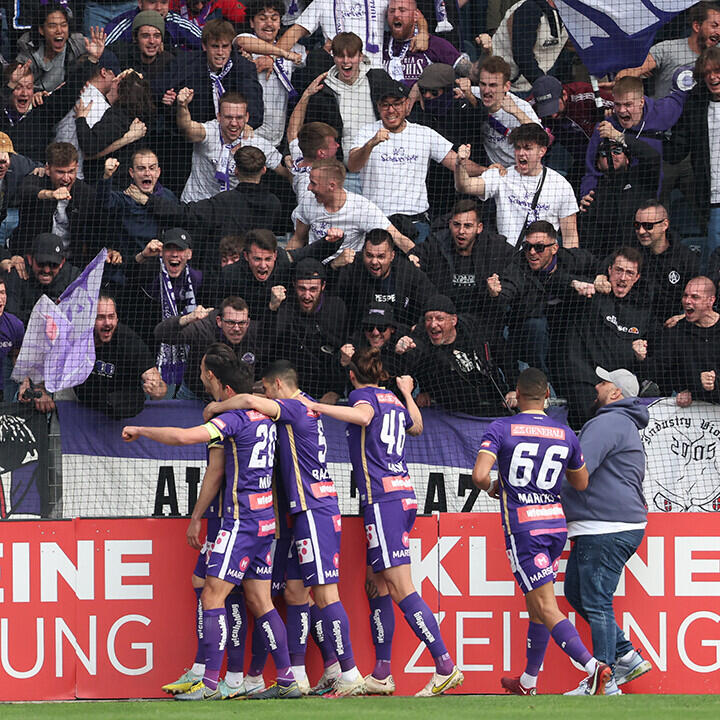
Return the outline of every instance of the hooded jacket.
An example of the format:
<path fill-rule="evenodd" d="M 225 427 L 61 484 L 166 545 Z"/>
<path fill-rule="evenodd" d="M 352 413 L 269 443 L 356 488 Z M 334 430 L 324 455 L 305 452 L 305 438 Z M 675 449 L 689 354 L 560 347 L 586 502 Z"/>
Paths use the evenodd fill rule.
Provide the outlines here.
<path fill-rule="evenodd" d="M 680 90 L 675 90 L 669 96 L 657 100 L 644 96 L 645 103 L 640 121 L 630 129 L 624 130 L 614 113 L 608 120 L 615 129 L 642 140 L 652 147 L 662 156 L 664 135 L 675 125 L 682 113 L 688 93 Z M 579 197 L 583 197 L 596 187 L 602 174 L 596 167 L 596 160 L 598 148 L 602 139 L 596 127 L 589 141 L 585 157 L 586 173 L 582 180 Z"/>
<path fill-rule="evenodd" d="M 645 455 L 639 431 L 645 428 L 650 420 L 647 407 L 636 397 L 613 402 L 600 409 L 595 416 L 584 425 L 578 437 L 589 474 L 589 485 L 585 491 L 577 491 L 563 478 L 562 503 L 567 522 L 586 520 L 610 522 L 639 523 L 646 521 L 647 511 L 643 490 L 643 483 L 645 472 Z"/>

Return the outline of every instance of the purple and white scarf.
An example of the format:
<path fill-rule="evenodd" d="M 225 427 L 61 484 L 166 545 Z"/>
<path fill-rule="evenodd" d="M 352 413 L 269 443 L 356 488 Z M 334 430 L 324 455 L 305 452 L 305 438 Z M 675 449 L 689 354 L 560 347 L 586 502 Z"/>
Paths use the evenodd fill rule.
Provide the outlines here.
<path fill-rule="evenodd" d="M 377 54 L 380 50 L 377 34 L 378 20 L 378 15 L 375 0 L 364 0 L 365 10 L 366 29 L 364 46 L 366 53 Z M 336 30 L 336 34 L 344 31 L 343 13 L 342 8 L 345 4 L 344 0 L 333 0 L 333 8 Z"/>
<path fill-rule="evenodd" d="M 178 312 L 178 305 L 175 290 L 164 262 L 160 257 L 160 297 L 162 318 L 174 317 L 181 314 L 186 315 L 193 311 L 197 305 L 190 269 L 186 265 L 179 290 L 179 298 L 185 301 L 182 313 Z M 157 361 L 163 380 L 167 383 L 181 383 L 189 351 L 189 345 L 172 345 L 162 342 L 158 352 Z"/>
<path fill-rule="evenodd" d="M 208 73 L 213 85 L 213 101 L 215 109 L 215 114 L 219 113 L 219 100 L 224 95 L 225 91 L 222 81 L 232 68 L 233 66 L 232 59 L 229 59 L 228 61 L 219 73 L 214 73 L 208 66 Z"/>

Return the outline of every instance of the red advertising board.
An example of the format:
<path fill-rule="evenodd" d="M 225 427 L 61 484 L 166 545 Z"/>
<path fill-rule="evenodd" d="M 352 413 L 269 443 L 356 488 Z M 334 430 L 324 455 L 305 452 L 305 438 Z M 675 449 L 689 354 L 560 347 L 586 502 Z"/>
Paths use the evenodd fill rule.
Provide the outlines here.
<path fill-rule="evenodd" d="M 123 519 L 0 523 L 0 679 L 0 701 L 80 698 L 160 697 L 160 685 L 177 677 L 194 658 L 193 595 L 189 582 L 196 555 L 185 543 L 186 519 Z M 623 689 L 640 693 L 720 693 L 720 536 L 714 516 L 699 513 L 651 515 L 644 543 L 629 563 L 616 594 L 617 619 L 655 669 Z M 499 676 L 523 670 L 526 624 L 523 598 L 509 571 L 498 516 L 489 513 L 451 514 L 418 518 L 411 540 L 415 585 L 438 616 L 446 644 L 465 674 L 464 692 L 499 693 Z M 364 532 L 360 518 L 343 518 L 340 593 L 351 620 L 353 648 L 360 670 L 369 673 L 374 661 L 364 584 Z M 400 694 L 411 694 L 423 686 L 432 670 L 432 660 L 397 612 L 393 651 L 393 673 Z M 539 681 L 539 692 L 556 693 L 574 687 L 583 675 L 552 642 Z M 311 647 L 308 660 L 311 681 L 321 673 L 318 651 Z M 575 619 L 562 594 L 563 560 L 556 590 L 561 609 Z M 590 645 L 588 627 L 578 618 L 581 636 Z"/>

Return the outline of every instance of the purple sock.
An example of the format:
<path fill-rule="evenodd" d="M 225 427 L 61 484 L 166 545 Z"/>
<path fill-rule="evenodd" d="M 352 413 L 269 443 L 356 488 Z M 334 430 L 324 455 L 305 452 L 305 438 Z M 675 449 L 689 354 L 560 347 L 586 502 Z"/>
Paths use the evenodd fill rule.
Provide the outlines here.
<path fill-rule="evenodd" d="M 263 634 L 260 628 L 258 620 L 256 618 L 254 625 L 252 636 L 251 647 L 252 656 L 248 672 L 249 676 L 258 676 L 262 674 L 267 658 L 268 652 Z"/>
<path fill-rule="evenodd" d="M 550 633 L 544 624 L 539 623 L 529 622 L 527 637 L 527 661 L 525 673 L 532 676 L 537 677 L 539 673 L 543 660 L 550 637 Z"/>
<path fill-rule="evenodd" d="M 412 630 L 416 635 L 428 648 L 435 662 L 437 673 L 448 676 L 452 671 L 454 664 L 447 650 L 441 635 L 436 619 L 427 605 L 415 591 L 400 601 L 399 606 Z"/>
<path fill-rule="evenodd" d="M 290 664 L 290 659 L 288 650 L 287 633 L 285 626 L 277 610 L 273 609 L 257 619 L 257 623 L 264 638 L 267 649 L 272 656 L 276 667 L 278 685 L 290 685 L 294 680 Z"/>
<path fill-rule="evenodd" d="M 337 662 L 337 658 L 331 644 L 326 637 L 323 631 L 321 613 L 317 605 L 314 604 L 310 606 L 310 630 L 311 636 L 321 653 L 325 669 Z"/>
<path fill-rule="evenodd" d="M 580 665 L 585 666 L 592 658 L 591 654 L 584 645 L 578 634 L 576 629 L 568 619 L 564 619 L 556 624 L 551 631 L 552 638 L 561 649 Z"/>
<path fill-rule="evenodd" d="M 288 605 L 286 622 L 290 659 L 293 666 L 305 665 L 305 658 L 308 634 L 309 634 L 310 614 L 309 605 L 307 603 L 299 605 Z"/>
<path fill-rule="evenodd" d="M 210 689 L 215 690 L 217 686 L 227 640 L 227 624 L 226 609 L 222 608 L 203 610 L 203 643 L 205 650 L 205 672 L 203 680 L 205 685 Z"/>
<path fill-rule="evenodd" d="M 205 651 L 203 645 L 203 612 L 200 597 L 202 593 L 202 588 L 193 588 L 196 596 L 196 634 L 198 642 L 196 654 L 194 662 L 201 664 L 205 662 Z"/>
<path fill-rule="evenodd" d="M 347 671 L 355 667 L 355 663 L 350 639 L 349 622 L 345 609 L 340 601 L 336 601 L 320 610 L 322 621 L 323 632 L 331 643 L 343 671 Z"/>
<path fill-rule="evenodd" d="M 239 590 L 234 591 L 226 598 L 225 605 L 229 628 L 229 634 L 227 646 L 227 672 L 243 672 L 247 627 L 247 617 L 244 596 Z"/>
<path fill-rule="evenodd" d="M 373 641 L 375 648 L 376 666 L 372 676 L 382 680 L 390 674 L 390 665 L 393 637 L 395 626 L 394 610 L 392 600 L 389 595 L 375 597 L 369 600 L 370 610 L 370 624 Z"/>

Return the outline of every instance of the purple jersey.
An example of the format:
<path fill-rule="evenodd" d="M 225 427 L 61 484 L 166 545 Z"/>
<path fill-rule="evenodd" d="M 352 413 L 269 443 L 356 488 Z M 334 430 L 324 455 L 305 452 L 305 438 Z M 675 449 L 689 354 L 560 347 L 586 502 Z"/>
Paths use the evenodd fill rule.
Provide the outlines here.
<path fill-rule="evenodd" d="M 25 329 L 23 324 L 17 317 L 12 314 L 4 311 L 0 316 L 0 390 L 3 390 L 3 380 L 5 372 L 4 365 L 6 357 L 15 351 L 19 350 L 22 344 Z"/>
<path fill-rule="evenodd" d="M 226 484 L 225 476 L 223 480 L 217 495 L 214 498 L 203 515 L 204 518 L 211 519 L 221 519 L 223 514 L 223 500 Z M 224 451 L 225 445 L 218 437 L 208 443 L 206 449 L 206 459 L 208 459 L 210 454 L 210 449 L 219 448 Z M 207 533 L 210 534 L 210 528 Z"/>
<path fill-rule="evenodd" d="M 295 514 L 309 509 L 322 508 L 334 508 L 338 513 L 337 492 L 326 466 L 327 444 L 321 419 L 318 414 L 310 410 L 299 400 L 294 398 L 276 400 L 280 411 L 274 419 L 278 427 L 278 463 L 289 512 Z"/>
<path fill-rule="evenodd" d="M 253 410 L 224 412 L 203 425 L 210 432 L 212 440 L 222 440 L 225 448 L 225 489 L 223 499 L 223 516 L 225 521 L 241 520 L 258 523 L 258 535 L 274 535 L 275 529 L 272 488 L 271 490 L 276 434 L 275 424 L 266 416 Z"/>
<path fill-rule="evenodd" d="M 566 468 L 573 470 L 582 469 L 584 462 L 578 439 L 572 430 L 539 411 L 533 411 L 495 420 L 483 435 L 479 452 L 489 453 L 497 459 L 501 505 L 502 522 L 506 533 L 528 532 L 534 534 L 566 532 L 566 523 L 560 500 L 561 480 Z"/>
<path fill-rule="evenodd" d="M 386 34 L 384 39 L 383 56 L 383 67 L 392 77 L 410 87 L 415 84 L 426 67 L 434 63 L 442 63 L 454 66 L 461 54 L 451 43 L 439 37 L 430 35 L 428 49 L 421 52 L 411 52 L 410 47 L 410 41 L 395 40 L 390 34 Z"/>
<path fill-rule="evenodd" d="M 353 407 L 367 403 L 374 409 L 374 415 L 368 427 L 350 424 L 346 427 L 351 460 L 359 490 L 361 507 L 369 504 L 405 498 L 416 498 L 405 460 L 404 448 L 407 428 L 413 424 L 410 414 L 398 398 L 391 391 L 378 387 L 364 387 L 352 391 L 349 395 L 349 402 Z"/>

